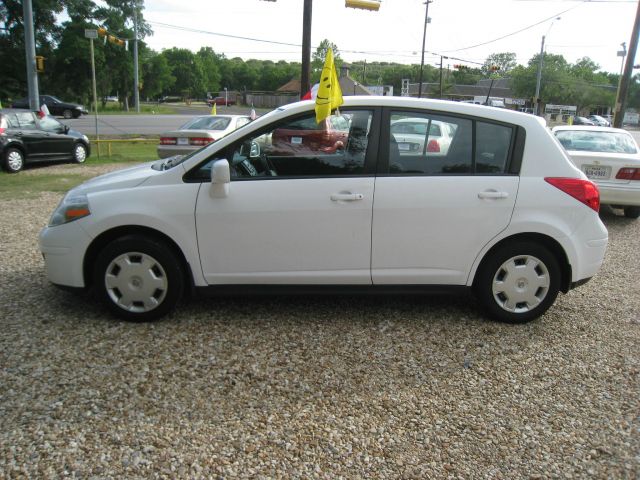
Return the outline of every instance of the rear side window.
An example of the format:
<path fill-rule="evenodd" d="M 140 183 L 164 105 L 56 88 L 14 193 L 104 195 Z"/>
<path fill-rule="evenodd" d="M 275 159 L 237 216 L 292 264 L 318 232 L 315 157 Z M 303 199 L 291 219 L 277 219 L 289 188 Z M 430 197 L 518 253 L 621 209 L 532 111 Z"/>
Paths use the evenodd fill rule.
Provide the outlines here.
<path fill-rule="evenodd" d="M 19 128 L 19 124 L 15 114 L 5 114 L 0 117 L 6 121 L 6 127 L 4 128 Z"/>
<path fill-rule="evenodd" d="M 468 119 L 438 115 L 415 113 L 392 112 L 390 119 L 389 173 L 396 174 L 424 174 L 428 175 L 447 174 L 465 174 L 473 172 L 472 121 Z"/>
<path fill-rule="evenodd" d="M 389 131 L 389 154 L 388 173 L 408 175 L 457 175 L 480 174 L 504 174 L 508 168 L 514 135 L 514 127 L 467 118 L 436 114 L 393 111 L 390 116 Z"/>
<path fill-rule="evenodd" d="M 15 114 L 19 123 L 19 128 L 26 129 L 36 129 L 36 122 L 35 118 L 32 113 L 26 112 L 23 112 Z"/>

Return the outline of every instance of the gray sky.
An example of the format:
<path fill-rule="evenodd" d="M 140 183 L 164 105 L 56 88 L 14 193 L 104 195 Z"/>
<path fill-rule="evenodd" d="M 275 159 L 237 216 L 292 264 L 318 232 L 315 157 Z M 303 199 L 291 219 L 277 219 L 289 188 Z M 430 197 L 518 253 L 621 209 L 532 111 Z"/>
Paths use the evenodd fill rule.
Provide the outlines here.
<path fill-rule="evenodd" d="M 540 50 L 542 36 L 546 35 L 546 52 L 563 55 L 570 63 L 587 55 L 605 71 L 620 72 L 621 58 L 617 54 L 623 42 L 629 43 L 637 6 L 635 1 L 621 0 L 436 0 L 428 6 L 431 20 L 427 28 L 426 51 L 481 64 L 490 53 L 515 52 L 519 63 L 524 64 Z M 198 50 L 202 46 L 208 46 L 230 58 L 235 57 L 277 60 L 300 61 L 301 53 L 303 0 L 278 0 L 274 2 L 259 0 L 146 0 L 144 13 L 155 33 L 146 40 L 154 50 L 176 47 Z M 338 46 L 342 58 L 348 61 L 362 60 L 407 63 L 420 63 L 425 11 L 424 0 L 383 0 L 378 12 L 346 8 L 343 0 L 314 0 L 312 30 L 312 48 L 326 38 Z M 440 58 L 426 53 L 425 64 L 437 64 Z M 222 35 L 244 37 L 276 43 L 226 37 Z M 450 58 L 444 64 L 465 63 Z M 552 21 L 558 14 L 562 19 Z"/>

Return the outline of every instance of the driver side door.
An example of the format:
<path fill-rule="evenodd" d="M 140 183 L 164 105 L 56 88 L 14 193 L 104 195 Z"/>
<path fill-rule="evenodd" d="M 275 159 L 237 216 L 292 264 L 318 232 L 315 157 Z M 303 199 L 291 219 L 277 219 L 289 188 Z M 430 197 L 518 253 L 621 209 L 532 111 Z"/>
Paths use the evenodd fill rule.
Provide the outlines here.
<path fill-rule="evenodd" d="M 230 163 L 232 177 L 227 197 L 219 198 L 211 196 L 209 182 L 203 182 L 199 191 L 196 212 L 196 224 L 202 271 L 209 284 L 370 284 L 371 226 L 374 186 L 373 172 L 375 160 L 369 134 L 373 111 L 362 110 L 357 112 L 344 112 L 352 125 L 364 125 L 365 129 L 351 130 L 352 138 L 334 151 L 335 139 L 328 135 L 323 141 L 305 142 L 301 137 L 310 136 L 317 140 L 317 126 L 313 110 L 305 116 L 281 123 L 242 140 L 225 151 L 218 152 L 196 173 L 205 178 L 215 159 L 226 158 Z M 290 131 L 302 125 L 310 125 L 285 139 L 278 131 Z"/>

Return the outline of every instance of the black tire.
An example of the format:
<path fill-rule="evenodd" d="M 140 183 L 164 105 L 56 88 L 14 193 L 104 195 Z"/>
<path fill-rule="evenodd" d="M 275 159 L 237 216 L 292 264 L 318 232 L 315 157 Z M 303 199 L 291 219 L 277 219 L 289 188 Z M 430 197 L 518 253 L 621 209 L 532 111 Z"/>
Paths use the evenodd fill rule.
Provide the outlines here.
<path fill-rule="evenodd" d="M 9 173 L 17 173 L 23 169 L 25 161 L 24 154 L 20 149 L 11 147 L 6 150 L 4 154 L 3 163 L 3 168 Z"/>
<path fill-rule="evenodd" d="M 72 154 L 74 163 L 84 163 L 87 158 L 87 148 L 82 142 L 78 142 L 74 144 Z"/>
<path fill-rule="evenodd" d="M 524 323 L 535 319 L 544 314 L 554 302 L 559 292 L 561 272 L 556 257 L 544 246 L 528 241 L 517 241 L 505 245 L 492 252 L 484 259 L 476 276 L 474 287 L 477 297 L 491 318 L 508 323 Z"/>
<path fill-rule="evenodd" d="M 73 118 L 73 113 L 70 109 L 67 109 L 63 110 L 62 116 L 66 119 L 70 119 Z"/>
<path fill-rule="evenodd" d="M 173 310 L 181 298 L 184 290 L 184 273 L 180 261 L 170 248 L 162 241 L 140 235 L 129 235 L 117 239 L 108 244 L 97 257 L 94 273 L 94 287 L 98 296 L 116 316 L 128 321 L 138 322 L 156 320 Z"/>
<path fill-rule="evenodd" d="M 624 208 L 624 213 L 625 217 L 632 219 L 636 219 L 640 217 L 640 207 L 638 206 L 627 206 L 625 207 Z"/>

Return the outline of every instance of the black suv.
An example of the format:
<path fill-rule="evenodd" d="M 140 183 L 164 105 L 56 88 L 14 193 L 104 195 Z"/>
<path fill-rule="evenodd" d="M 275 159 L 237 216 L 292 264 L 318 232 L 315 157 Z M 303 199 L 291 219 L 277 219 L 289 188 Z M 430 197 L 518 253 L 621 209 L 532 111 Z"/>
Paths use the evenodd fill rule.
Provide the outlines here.
<path fill-rule="evenodd" d="M 86 136 L 69 128 L 50 116 L 42 116 L 29 110 L 15 109 L 0 109 L 0 157 L 4 169 L 10 173 L 15 173 L 21 170 L 25 164 L 33 162 L 62 160 L 83 163 L 90 154 L 90 143 Z"/>
<path fill-rule="evenodd" d="M 43 104 L 47 106 L 50 114 L 64 117 L 65 119 L 78 118 L 82 114 L 87 114 L 87 112 L 82 105 L 64 102 L 56 97 L 48 95 L 40 95 L 38 108 L 40 108 Z M 30 107 L 28 98 L 23 98 L 12 103 L 12 108 L 18 108 L 29 109 Z"/>

